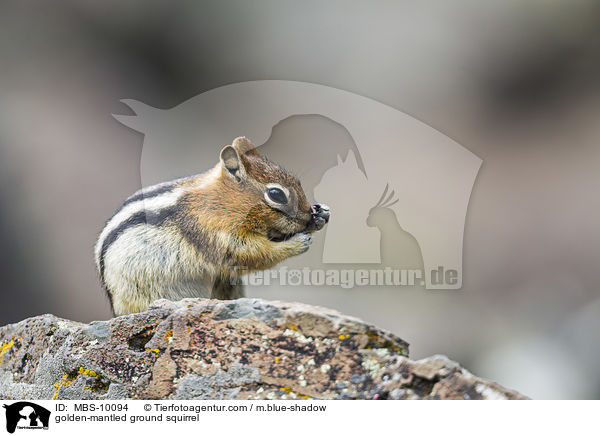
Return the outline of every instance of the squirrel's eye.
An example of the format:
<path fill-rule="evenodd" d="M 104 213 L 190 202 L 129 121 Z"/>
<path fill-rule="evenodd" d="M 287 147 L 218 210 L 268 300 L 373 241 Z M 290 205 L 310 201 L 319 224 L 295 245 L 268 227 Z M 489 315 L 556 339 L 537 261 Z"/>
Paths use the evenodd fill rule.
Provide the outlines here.
<path fill-rule="evenodd" d="M 267 194 L 270 200 L 277 203 L 281 204 L 285 204 L 289 201 L 288 200 L 285 194 L 281 189 L 277 188 L 270 188 L 267 190 Z"/>

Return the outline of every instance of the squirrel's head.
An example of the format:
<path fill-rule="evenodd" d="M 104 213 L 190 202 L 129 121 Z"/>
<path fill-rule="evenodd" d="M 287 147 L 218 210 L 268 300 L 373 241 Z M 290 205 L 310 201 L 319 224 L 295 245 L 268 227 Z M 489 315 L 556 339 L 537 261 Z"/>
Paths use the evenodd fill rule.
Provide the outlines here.
<path fill-rule="evenodd" d="M 313 232 L 321 229 L 329 221 L 329 207 L 320 204 L 310 205 L 298 179 L 288 171 L 260 155 L 253 144 L 246 137 L 239 137 L 220 151 L 220 170 L 221 187 L 224 191 L 223 201 L 230 204 L 223 204 L 241 224 L 242 230 L 261 234 L 274 241 L 280 241 L 300 232 Z"/>

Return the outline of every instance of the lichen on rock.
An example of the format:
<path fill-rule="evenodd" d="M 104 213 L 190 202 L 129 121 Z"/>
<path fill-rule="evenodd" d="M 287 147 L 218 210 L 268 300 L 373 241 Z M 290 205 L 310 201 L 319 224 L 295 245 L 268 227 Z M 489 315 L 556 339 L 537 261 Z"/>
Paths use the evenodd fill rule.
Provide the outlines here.
<path fill-rule="evenodd" d="M 442 355 L 414 362 L 408 358 L 408 344 L 397 336 L 357 319 L 328 309 L 297 303 L 277 302 L 245 298 L 229 301 L 198 299 L 186 299 L 176 302 L 159 300 L 146 312 L 85 324 L 64 320 L 51 315 L 42 315 L 0 328 L 0 398 L 9 399 L 370 399 L 522 399 L 521 395 L 475 376 Z"/>

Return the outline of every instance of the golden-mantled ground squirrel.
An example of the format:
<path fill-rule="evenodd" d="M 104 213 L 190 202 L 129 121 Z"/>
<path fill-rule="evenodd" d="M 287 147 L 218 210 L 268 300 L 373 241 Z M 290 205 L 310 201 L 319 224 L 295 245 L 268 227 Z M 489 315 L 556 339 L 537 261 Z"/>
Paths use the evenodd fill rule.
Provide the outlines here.
<path fill-rule="evenodd" d="M 287 258 L 306 252 L 312 241 L 311 233 L 321 229 L 329 220 L 329 207 L 320 204 L 310 205 L 307 201 L 299 180 L 283 168 L 261 156 L 248 138 L 240 137 L 221 150 L 219 163 L 212 169 L 202 174 L 155 185 L 140 190 L 128 198 L 107 222 L 98 239 L 95 249 L 95 258 L 101 281 L 109 296 L 113 312 L 118 315 L 143 311 L 156 299 L 165 298 L 175 300 L 187 297 L 230 299 L 244 297 L 244 291 L 239 279 L 240 274 L 270 268 Z"/>

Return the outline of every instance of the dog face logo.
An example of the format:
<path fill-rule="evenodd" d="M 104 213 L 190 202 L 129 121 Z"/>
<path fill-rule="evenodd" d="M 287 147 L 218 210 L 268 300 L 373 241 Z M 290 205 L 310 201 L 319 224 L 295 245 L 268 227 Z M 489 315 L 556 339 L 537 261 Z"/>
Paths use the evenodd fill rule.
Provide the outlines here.
<path fill-rule="evenodd" d="M 232 84 L 203 93 L 171 109 L 157 109 L 133 100 L 122 100 L 136 115 L 115 115 L 117 121 L 145 135 L 141 163 L 141 174 L 143 186 L 207 170 L 221 147 L 233 138 L 242 135 L 251 139 L 263 154 L 298 175 L 310 202 L 323 202 L 330 206 L 332 214 L 323 243 L 316 241 L 308 253 L 288 263 L 302 262 L 307 266 L 322 268 L 326 264 L 350 269 L 378 264 L 401 269 L 414 267 L 423 271 L 423 285 L 429 289 L 458 289 L 462 287 L 462 257 L 464 228 L 470 195 L 482 160 L 456 142 L 421 122 L 391 107 L 361 96 L 326 86 L 300 82 L 267 80 Z M 452 281 L 437 281 L 432 279 L 440 269 L 452 273 Z"/>
<path fill-rule="evenodd" d="M 6 418 L 6 428 L 9 433 L 14 433 L 17 428 L 22 429 L 48 429 L 50 416 L 51 412 L 43 407 L 31 402 L 18 402 L 10 405 L 4 405 Z"/>

